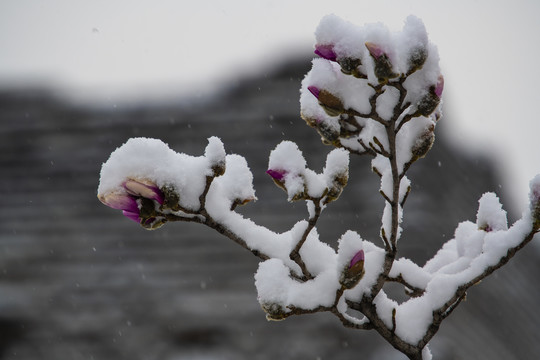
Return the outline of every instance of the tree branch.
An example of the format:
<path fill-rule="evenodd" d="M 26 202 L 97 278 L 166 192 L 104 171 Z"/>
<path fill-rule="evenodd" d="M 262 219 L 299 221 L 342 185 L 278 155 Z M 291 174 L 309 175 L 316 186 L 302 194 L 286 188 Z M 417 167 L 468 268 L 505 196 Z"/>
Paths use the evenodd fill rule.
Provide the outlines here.
<path fill-rule="evenodd" d="M 423 347 L 428 343 L 438 330 L 441 323 L 444 319 L 450 315 L 453 311 L 466 296 L 467 290 L 480 282 L 495 271 L 503 266 L 520 250 L 532 240 L 537 232 L 533 228 L 516 247 L 509 249 L 506 255 L 500 259 L 498 263 L 487 268 L 480 274 L 458 288 L 453 297 L 448 300 L 442 307 L 433 312 L 433 322 L 423 338 L 418 345 Z"/>
<path fill-rule="evenodd" d="M 304 280 L 314 279 L 313 277 L 307 268 L 300 254 L 300 250 L 303 245 L 307 239 L 308 236 L 315 226 L 320 216 L 322 209 L 321 204 L 321 198 L 317 199 L 307 200 L 313 202 L 315 209 L 314 215 L 309 219 L 308 225 L 301 238 L 291 252 L 288 257 L 300 266 L 303 276 Z"/>

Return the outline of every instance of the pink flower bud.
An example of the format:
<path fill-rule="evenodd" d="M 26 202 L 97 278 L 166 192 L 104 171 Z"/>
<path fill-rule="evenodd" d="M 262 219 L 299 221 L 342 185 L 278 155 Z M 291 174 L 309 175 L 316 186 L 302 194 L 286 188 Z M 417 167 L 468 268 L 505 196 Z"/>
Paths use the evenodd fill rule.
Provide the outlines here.
<path fill-rule="evenodd" d="M 392 78 L 398 77 L 400 75 L 393 71 L 393 66 L 388 56 L 379 45 L 369 42 L 364 43 L 370 54 L 373 58 L 375 63 L 374 70 L 375 75 L 380 83 L 383 83 L 387 81 Z"/>
<path fill-rule="evenodd" d="M 314 86 L 309 86 L 308 89 L 319 101 L 319 103 L 328 115 L 334 117 L 340 115 L 344 111 L 344 107 L 342 102 L 339 97 L 323 89 L 319 89 L 318 87 Z"/>
<path fill-rule="evenodd" d="M 271 176 L 274 180 L 281 181 L 282 181 L 287 172 L 284 170 L 278 170 L 270 169 L 266 171 L 267 174 Z"/>
<path fill-rule="evenodd" d="M 308 89 L 318 100 L 320 93 L 320 89 L 315 86 L 309 86 Z"/>
<path fill-rule="evenodd" d="M 376 59 L 379 59 L 384 53 L 383 49 L 378 45 L 374 43 L 370 42 L 366 42 L 365 45 L 366 47 L 370 53 L 370 55 Z"/>
<path fill-rule="evenodd" d="M 350 262 L 349 266 L 350 270 L 352 268 L 360 262 L 364 262 L 365 257 L 364 256 L 364 252 L 365 251 L 361 250 L 354 255 Z M 363 268 L 363 263 L 362 265 Z"/>
<path fill-rule="evenodd" d="M 98 195 L 99 200 L 104 204 L 112 208 L 122 210 L 123 215 L 132 220 L 140 224 L 145 228 L 153 230 L 161 226 L 167 221 L 165 217 L 159 216 L 160 212 L 156 207 L 154 201 L 170 209 L 178 204 L 177 196 L 173 191 L 169 190 L 168 197 L 165 199 L 165 194 L 152 182 L 141 180 L 127 179 L 122 185 L 125 191 L 116 192 L 105 195 Z M 167 204 L 165 204 L 165 200 L 167 200 Z"/>
<path fill-rule="evenodd" d="M 337 60 L 337 56 L 335 52 L 334 51 L 334 46 L 330 44 L 331 45 L 316 45 L 314 53 L 325 59 L 332 61 L 336 61 Z"/>
<path fill-rule="evenodd" d="M 99 200 L 104 204 L 114 209 L 122 210 L 123 215 L 136 222 L 140 224 L 140 212 L 138 204 L 136 200 L 133 196 L 127 194 L 119 193 L 111 193 L 104 196 L 102 195 L 98 196 Z"/>
<path fill-rule="evenodd" d="M 353 257 L 350 261 L 349 265 L 345 267 L 341 274 L 340 281 L 341 284 L 344 288 L 349 289 L 353 288 L 362 278 L 365 272 L 364 269 L 364 250 L 359 250 Z"/>
<path fill-rule="evenodd" d="M 142 182 L 137 180 L 127 179 L 122 185 L 130 195 L 143 197 L 149 199 L 157 201 L 159 204 L 163 204 L 164 200 L 164 196 L 161 190 L 154 183 Z"/>

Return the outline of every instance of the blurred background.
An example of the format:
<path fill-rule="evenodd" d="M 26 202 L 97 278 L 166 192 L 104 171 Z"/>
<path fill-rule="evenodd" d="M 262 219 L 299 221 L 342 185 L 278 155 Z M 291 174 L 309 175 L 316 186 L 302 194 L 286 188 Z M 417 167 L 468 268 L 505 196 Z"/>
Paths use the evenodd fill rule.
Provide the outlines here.
<path fill-rule="evenodd" d="M 243 155 L 250 164 L 259 201 L 238 209 L 258 223 L 282 232 L 307 216 L 304 203 L 290 204 L 265 173 L 269 153 L 283 138 L 297 142 L 312 168 L 320 172 L 329 148 L 322 145 L 318 137 L 299 117 L 298 89 L 313 56 L 313 33 L 321 17 L 331 12 L 358 24 L 381 21 L 398 30 L 409 13 L 423 18 L 432 41 L 438 45 L 445 79 L 444 116 L 437 128 L 437 140 L 431 152 L 409 171 L 414 186 L 405 210 L 404 233 L 399 247 L 402 254 L 422 264 L 451 236 L 458 222 L 475 218 L 478 198 L 486 191 L 497 191 L 512 222 L 518 217 L 527 200 L 528 182 L 540 169 L 538 161 L 540 124 L 535 115 L 540 75 L 537 65 L 540 4 L 534 1 L 456 1 L 444 4 L 431 1 L 296 1 L 205 1 L 49 1 L 5 0 L 0 2 L 0 359 L 390 359 L 403 359 L 375 333 L 344 329 L 336 318 L 323 313 L 268 323 L 257 302 L 253 277 L 258 261 L 251 254 L 220 235 L 195 224 L 174 223 L 149 233 L 100 203 L 96 197 L 100 166 L 114 149 L 133 136 L 160 138 L 176 151 L 202 155 L 208 136 L 220 136 L 228 152 Z M 537 239 L 503 268 L 470 291 L 468 299 L 447 319 L 430 345 L 436 359 L 533 359 L 540 351 L 540 315 L 535 311 L 540 299 L 540 252 Z M 369 158 L 352 158 L 350 182 L 341 199 L 326 210 L 318 228 L 322 238 L 335 248 L 339 236 L 350 228 L 376 243 L 382 205 L 377 177 L 369 171 Z"/>

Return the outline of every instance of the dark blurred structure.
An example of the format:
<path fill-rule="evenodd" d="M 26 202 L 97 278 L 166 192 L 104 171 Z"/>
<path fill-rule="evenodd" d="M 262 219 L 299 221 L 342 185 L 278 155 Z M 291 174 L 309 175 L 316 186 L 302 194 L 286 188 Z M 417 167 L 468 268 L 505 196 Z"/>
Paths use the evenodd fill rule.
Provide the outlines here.
<path fill-rule="evenodd" d="M 176 150 L 199 156 L 204 151 L 207 136 L 216 135 L 222 139 L 228 152 L 245 155 L 253 172 L 259 201 L 239 209 L 259 223 L 282 232 L 307 215 L 304 203 L 290 204 L 265 174 L 268 154 L 282 138 L 297 141 L 312 168 L 320 172 L 329 148 L 321 144 L 316 133 L 305 126 L 299 115 L 298 91 L 300 80 L 310 67 L 309 59 L 303 58 L 283 65 L 261 78 L 246 79 L 208 100 L 181 99 L 177 104 L 161 104 L 78 106 L 62 101 L 46 91 L 1 91 L 0 96 L 0 201 L 0 359 L 353 359 L 402 359 L 378 334 L 343 328 L 337 319 L 325 313 L 305 316 L 269 324 L 257 302 L 253 279 L 258 259 L 219 234 L 195 224 L 174 223 L 150 233 L 98 202 L 96 195 L 100 166 L 114 149 L 133 136 L 155 137 L 163 140 Z M 430 346 L 436 359 L 535 359 L 540 352 L 540 316 L 536 308 L 540 301 L 538 244 L 533 244 L 498 272 L 470 291 L 468 298 L 444 324 Z M 486 191 L 497 191 L 504 201 L 492 161 L 458 151 L 444 140 L 444 118 L 437 130 L 439 136 L 431 152 L 408 173 L 414 185 L 406 209 L 401 254 L 423 263 L 450 237 L 459 221 L 475 219 L 478 198 Z M 350 182 L 341 199 L 327 208 L 319 226 L 321 237 L 333 246 L 348 228 L 378 244 L 379 216 L 383 201 L 378 194 L 378 177 L 369 172 L 369 158 L 352 158 Z"/>

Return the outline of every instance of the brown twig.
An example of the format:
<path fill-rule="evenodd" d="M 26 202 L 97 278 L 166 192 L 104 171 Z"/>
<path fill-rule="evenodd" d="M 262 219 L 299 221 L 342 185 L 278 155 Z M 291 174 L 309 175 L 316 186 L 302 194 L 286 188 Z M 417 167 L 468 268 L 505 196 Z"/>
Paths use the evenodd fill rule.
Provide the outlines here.
<path fill-rule="evenodd" d="M 315 209 L 314 215 L 309 219 L 308 224 L 301 238 L 296 245 L 289 254 L 289 258 L 299 265 L 305 280 L 313 279 L 313 275 L 309 272 L 300 254 L 300 250 L 303 245 L 307 239 L 308 236 L 315 226 L 320 216 L 322 209 L 321 204 L 321 198 L 308 200 L 313 202 Z"/>
<path fill-rule="evenodd" d="M 403 285 L 404 286 L 406 290 L 405 292 L 408 296 L 413 297 L 417 297 L 423 295 L 425 291 L 426 290 L 421 288 L 413 286 L 409 283 L 403 278 L 402 274 L 400 274 L 396 277 L 388 277 L 387 276 L 386 281 L 391 282 L 396 282 Z"/>

